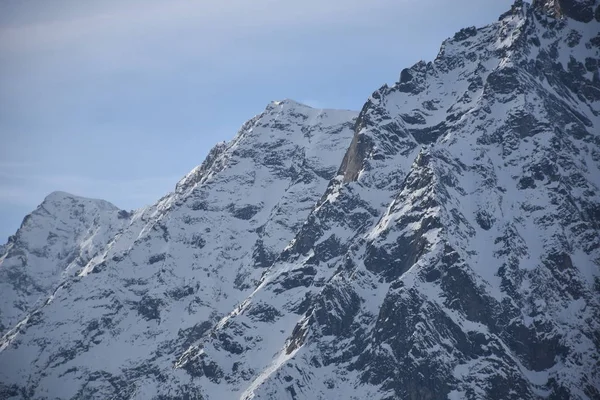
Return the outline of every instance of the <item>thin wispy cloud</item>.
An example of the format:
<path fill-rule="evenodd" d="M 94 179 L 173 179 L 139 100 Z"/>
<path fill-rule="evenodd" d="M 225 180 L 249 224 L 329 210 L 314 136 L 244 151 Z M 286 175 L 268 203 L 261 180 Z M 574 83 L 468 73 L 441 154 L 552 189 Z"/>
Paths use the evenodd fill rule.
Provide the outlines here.
<path fill-rule="evenodd" d="M 56 18 L 0 27 L 0 57 L 5 71 L 29 69 L 33 78 L 50 79 L 54 76 L 71 75 L 72 69 L 64 69 L 64 61 L 70 61 L 73 68 L 80 67 L 76 74 L 93 72 L 112 73 L 118 71 L 152 71 L 173 72 L 181 62 L 200 62 L 207 67 L 237 66 L 240 59 L 245 59 L 244 69 L 255 69 L 268 64 L 271 68 L 291 62 L 301 62 L 307 51 L 304 47 L 296 55 L 294 41 L 302 43 L 310 36 L 318 36 L 330 40 L 340 35 L 359 39 L 365 36 L 373 38 L 380 32 L 390 31 L 400 17 L 401 6 L 409 2 L 384 0 L 369 2 L 351 0 L 346 2 L 322 2 L 315 0 L 300 2 L 284 2 L 269 0 L 248 1 L 234 0 L 225 3 L 183 0 L 161 1 L 149 0 L 144 2 L 132 1 L 119 2 L 107 1 L 103 7 L 96 7 L 88 14 L 84 13 L 64 19 Z M 405 21 L 394 29 L 408 33 L 411 21 Z M 56 8 L 60 10 L 60 4 L 71 2 L 59 1 Z M 36 62 L 43 58 L 44 64 Z"/>
<path fill-rule="evenodd" d="M 322 2 L 318 0 L 308 0 L 301 2 L 284 2 L 272 0 L 259 0 L 251 2 L 244 0 L 232 0 L 225 2 L 178 0 L 164 1 L 149 0 L 143 1 L 103 1 L 101 7 L 91 7 L 90 12 L 61 19 L 61 3 L 68 5 L 69 1 L 54 1 L 53 8 L 58 11 L 44 20 L 35 20 L 29 23 L 2 24 L 1 36 L 4 40 L 14 38 L 29 39 L 24 44 L 45 43 L 52 41 L 78 40 L 68 34 L 76 31 L 84 35 L 97 34 L 105 36 L 125 33 L 134 34 L 168 27 L 192 24 L 198 29 L 217 29 L 221 31 L 234 31 L 247 28 L 260 28 L 282 26 L 288 29 L 303 28 L 323 25 L 348 27 L 381 25 L 384 21 L 367 18 L 376 16 L 383 17 L 391 8 L 399 10 L 399 6 L 411 4 L 409 0 L 401 1 L 381 0 L 370 2 L 351 0 L 343 2 Z"/>

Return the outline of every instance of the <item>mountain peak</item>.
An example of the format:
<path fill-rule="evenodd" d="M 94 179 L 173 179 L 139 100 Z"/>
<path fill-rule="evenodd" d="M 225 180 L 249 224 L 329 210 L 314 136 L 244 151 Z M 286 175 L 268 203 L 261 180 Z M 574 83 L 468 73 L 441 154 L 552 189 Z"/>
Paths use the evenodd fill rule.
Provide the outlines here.
<path fill-rule="evenodd" d="M 600 0 L 534 0 L 532 4 L 534 8 L 555 17 L 561 17 L 563 16 L 571 18 L 581 22 L 590 22 L 595 20 L 600 22 Z"/>
<path fill-rule="evenodd" d="M 286 106 L 297 107 L 314 108 L 299 102 L 292 99 L 286 98 L 285 98 L 281 100 L 272 101 L 271 104 L 275 106 Z"/>
<path fill-rule="evenodd" d="M 272 101 L 268 104 L 265 111 L 268 112 L 276 111 L 277 112 L 287 110 L 308 111 L 314 109 L 313 107 L 307 105 L 294 100 L 293 99 L 285 98 L 286 99 Z"/>
<path fill-rule="evenodd" d="M 70 193 L 62 191 L 53 191 L 45 197 L 44 202 L 49 201 L 59 201 L 67 199 L 72 199 L 78 197 Z"/>
<path fill-rule="evenodd" d="M 96 199 L 78 196 L 67 192 L 61 191 L 53 191 L 45 197 L 41 204 L 41 205 L 45 207 L 49 205 L 63 206 L 67 203 L 86 203 L 90 204 L 92 203 L 96 204 L 99 208 L 107 210 L 118 210 L 118 207 L 109 202 L 105 200 L 100 199 Z"/>
<path fill-rule="evenodd" d="M 61 191 L 56 191 L 47 195 L 41 204 L 23 219 L 21 226 L 5 246 L 0 246 L 0 291 L 3 295 L 0 301 L 0 334 L 4 333 L 24 318 L 27 312 L 40 305 L 47 299 L 48 294 L 55 290 L 61 282 L 71 276 L 90 261 L 128 221 L 129 214 L 106 201 L 86 198 Z"/>

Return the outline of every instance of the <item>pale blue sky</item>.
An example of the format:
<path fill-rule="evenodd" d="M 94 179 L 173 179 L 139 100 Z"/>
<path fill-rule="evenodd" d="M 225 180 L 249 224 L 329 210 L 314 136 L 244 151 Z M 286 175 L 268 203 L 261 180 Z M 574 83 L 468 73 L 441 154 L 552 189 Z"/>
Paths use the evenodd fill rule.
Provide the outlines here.
<path fill-rule="evenodd" d="M 40 203 L 48 192 L 59 190 L 109 200 L 121 208 L 132 209 L 151 203 L 174 188 L 176 181 L 200 162 L 216 142 L 232 138 L 241 124 L 264 109 L 268 101 L 287 98 L 321 107 L 359 109 L 368 96 L 382 84 L 395 82 L 401 70 L 422 59 L 433 60 L 442 41 L 463 27 L 487 25 L 509 8 L 512 1 L 502 0 L 339 0 L 333 1 L 231 0 L 222 2 L 197 0 L 1 0 L 0 5 L 0 243 L 16 231 L 23 217 Z"/>

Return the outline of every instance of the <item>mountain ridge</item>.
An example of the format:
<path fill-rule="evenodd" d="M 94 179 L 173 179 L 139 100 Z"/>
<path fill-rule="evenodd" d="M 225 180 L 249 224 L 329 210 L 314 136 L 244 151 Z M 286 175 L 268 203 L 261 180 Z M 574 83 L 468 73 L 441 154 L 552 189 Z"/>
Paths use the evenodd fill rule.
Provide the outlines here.
<path fill-rule="evenodd" d="M 33 352 L 3 362 L 24 368 L 31 363 L 40 371 L 52 366 L 57 369 L 79 352 L 103 359 L 101 338 L 117 334 L 129 338 L 150 334 L 159 346 L 155 352 L 175 352 L 177 348 L 174 338 L 200 335 L 222 309 L 232 308 L 250 287 L 279 244 L 287 242 L 286 238 L 310 209 L 335 171 L 337 161 L 351 136 L 352 112 L 314 109 L 287 102 L 270 103 L 265 111 L 243 125 L 237 136 L 230 143 L 217 145 L 209 154 L 205 162 L 181 180 L 173 192 L 152 205 L 126 214 L 127 227 L 108 239 L 107 246 L 84 264 L 80 264 L 75 279 L 66 279 L 52 295 L 51 300 L 32 312 L 39 318 L 26 320 L 3 338 L 4 355 L 17 348 L 24 325 L 30 331 L 38 328 L 63 338 L 53 351 L 43 350 L 46 345 Z M 61 396 L 89 396 L 89 389 L 76 387 L 77 377 L 72 381 L 75 386 L 66 385 L 63 377 L 63 384 L 56 386 L 46 380 L 45 388 Z M 190 319 L 174 332 L 161 323 L 170 314 L 163 310 L 170 307 Z M 121 352 L 123 365 L 132 364 L 129 370 L 136 370 L 135 361 L 145 353 Z M 65 335 L 63 320 L 66 315 L 73 326 L 87 326 L 81 333 Z M 57 324 L 42 325 L 40 315 L 53 316 L 47 309 L 56 309 Z M 245 269 L 229 270 L 221 266 L 233 260 L 242 264 Z M 95 371 L 92 363 L 79 372 L 88 376 L 109 371 Z M 138 321 L 140 332 L 127 333 L 129 321 Z M 71 356 L 65 344 L 72 343 L 71 349 L 86 345 Z M 245 243 L 233 243 L 231 237 L 246 237 Z M 15 380 L 4 375 L 0 382 Z M 15 374 L 4 368 L 0 368 L 3 374 Z M 183 270 L 176 266 L 181 263 L 189 267 Z M 170 369 L 168 358 L 162 368 Z M 80 304 L 91 304 L 83 309 Z"/>
<path fill-rule="evenodd" d="M 0 394 L 13 398 L 56 396 L 63 398 L 345 399 L 349 398 L 464 399 L 592 399 L 600 396 L 600 271 L 600 136 L 599 28 L 588 12 L 599 8 L 597 1 L 518 1 L 497 22 L 481 28 L 465 28 L 443 43 L 436 59 L 402 70 L 397 84 L 383 86 L 371 95 L 359 113 L 313 109 L 289 100 L 270 103 L 265 111 L 246 123 L 231 142 L 216 145 L 205 160 L 155 205 L 126 214 L 127 227 L 112 237 L 51 300 L 3 339 L 0 354 Z"/>
<path fill-rule="evenodd" d="M 357 294 L 370 285 L 378 286 L 380 294 L 375 294 L 376 298 L 392 288 L 386 289 L 386 286 L 376 284 L 368 274 L 375 273 L 392 282 L 399 277 L 411 281 L 411 285 L 429 287 L 428 283 L 439 281 L 441 277 L 444 289 L 441 293 L 437 288 L 433 298 L 419 293 L 422 289 L 406 293 L 408 299 L 439 311 L 428 318 L 440 319 L 447 322 L 438 326 L 446 330 L 468 323 L 471 324 L 462 338 L 449 338 L 473 347 L 480 339 L 477 338 L 478 325 L 489 326 L 483 337 L 497 337 L 492 340 L 493 346 L 498 346 L 499 352 L 505 358 L 506 370 L 495 374 L 489 373 L 497 382 L 491 388 L 484 379 L 476 378 L 468 372 L 453 377 L 436 371 L 435 364 L 444 365 L 443 359 L 422 360 L 430 366 L 424 369 L 417 369 L 414 376 L 405 370 L 403 373 L 388 371 L 386 368 L 368 368 L 366 360 L 382 366 L 390 362 L 393 366 L 401 356 L 406 357 L 404 352 L 410 349 L 406 343 L 427 348 L 427 344 L 411 339 L 409 329 L 406 337 L 391 326 L 383 323 L 391 318 L 388 316 L 382 320 L 375 319 L 380 326 L 376 331 L 387 330 L 395 344 L 395 349 L 384 343 L 380 344 L 382 352 L 353 353 L 342 349 L 350 343 L 337 347 L 332 341 L 333 349 L 326 352 L 342 354 L 324 364 L 337 365 L 338 370 L 342 360 L 359 356 L 359 362 L 353 362 L 346 368 L 341 368 L 341 375 L 334 375 L 329 379 L 330 382 L 343 382 L 348 370 L 362 371 L 362 376 L 355 378 L 354 389 L 369 383 L 380 386 L 383 382 L 391 382 L 387 387 L 392 391 L 385 398 L 440 398 L 448 384 L 444 382 L 449 380 L 455 385 L 460 382 L 460 377 L 464 376 L 473 381 L 469 384 L 468 380 L 462 383 L 462 391 L 459 386 L 450 392 L 458 398 L 536 398 L 536 396 L 544 396 L 543 393 L 555 393 L 559 398 L 569 392 L 560 386 L 552 387 L 557 382 L 556 378 L 547 377 L 545 381 L 536 371 L 545 369 L 560 352 L 548 350 L 562 341 L 556 333 L 548 337 L 555 336 L 547 342 L 537 338 L 540 333 L 535 332 L 542 328 L 532 328 L 530 317 L 524 318 L 524 323 L 510 324 L 499 329 L 497 323 L 481 313 L 485 310 L 494 314 L 493 309 L 497 307 L 500 310 L 507 307 L 502 300 L 498 306 L 492 306 L 497 300 L 492 299 L 503 292 L 512 291 L 512 296 L 516 297 L 523 278 L 519 277 L 519 269 L 511 259 L 516 256 L 534 260 L 540 256 L 539 250 L 531 257 L 526 254 L 531 250 L 523 246 L 524 240 L 515 227 L 508 225 L 508 234 L 501 234 L 490 238 L 495 245 L 505 243 L 503 248 L 496 250 L 492 258 L 483 259 L 488 262 L 496 257 L 502 259 L 512 252 L 512 248 L 518 249 L 520 247 L 519 253 L 506 259 L 511 262 L 501 266 L 497 273 L 487 273 L 479 277 L 482 272 L 474 274 L 472 270 L 454 266 L 451 274 L 438 267 L 427 266 L 427 261 L 425 259 L 418 264 L 421 270 L 416 278 L 411 278 L 410 271 L 415 269 L 415 261 L 422 257 L 426 246 L 435 246 L 437 233 L 429 239 L 421 240 L 442 227 L 452 228 L 457 225 L 457 228 L 464 224 L 468 229 L 454 229 L 454 235 L 464 241 L 473 240 L 470 231 L 475 231 L 476 227 L 487 233 L 493 227 L 495 217 L 486 208 L 493 204 L 486 200 L 485 190 L 494 189 L 494 184 L 502 175 L 488 167 L 502 166 L 503 162 L 489 160 L 488 164 L 474 165 L 479 172 L 475 176 L 475 182 L 480 181 L 484 192 L 479 196 L 486 201 L 480 206 L 474 208 L 482 210 L 469 222 L 460 207 L 456 209 L 451 208 L 445 218 L 446 221 L 441 220 L 439 211 L 444 198 L 457 196 L 449 196 L 450 191 L 462 189 L 462 197 L 466 192 L 461 188 L 471 187 L 463 182 L 459 185 L 456 182 L 461 182 L 460 176 L 466 172 L 468 164 L 471 164 L 482 155 L 461 161 L 461 156 L 457 160 L 448 163 L 457 156 L 451 157 L 442 151 L 432 151 L 425 148 L 452 132 L 453 125 L 462 130 L 464 123 L 461 120 L 465 115 L 485 116 L 493 115 L 491 106 L 504 109 L 503 104 L 514 102 L 518 95 L 523 97 L 528 93 L 524 88 L 530 88 L 531 75 L 522 76 L 517 68 L 523 68 L 516 63 L 521 59 L 529 58 L 527 53 L 515 53 L 515 49 L 529 43 L 529 37 L 532 32 L 535 33 L 537 23 L 547 24 L 549 21 L 535 12 L 530 6 L 518 2 L 508 14 L 503 15 L 500 25 L 473 31 L 462 32 L 454 38 L 454 42 L 446 41 L 435 64 L 421 62 L 402 74 L 399 84 L 395 88 L 384 86 L 373 94 L 362 110 L 357 123 L 357 127 L 361 126 L 361 121 L 365 121 L 366 131 L 363 134 L 356 134 L 342 165 L 349 165 L 353 170 L 347 175 L 343 167 L 340 171 L 342 175 L 337 182 L 334 181 L 323 198 L 332 199 L 343 203 L 333 207 L 332 215 L 335 215 L 335 209 L 343 209 L 348 213 L 347 204 L 353 204 L 360 211 L 356 215 L 358 227 L 371 217 L 360 209 L 368 208 L 369 203 L 376 207 L 377 202 L 364 201 L 373 195 L 365 191 L 365 186 L 372 190 L 382 190 L 379 195 L 372 196 L 380 201 L 386 199 L 385 190 L 387 185 L 391 192 L 402 188 L 402 185 L 409 183 L 410 175 L 415 186 L 392 202 L 409 205 L 408 201 L 416 201 L 412 215 L 404 208 L 399 221 L 397 218 L 394 226 L 409 227 L 417 222 L 419 229 L 396 243 L 383 249 L 368 240 L 376 237 L 381 237 L 376 228 L 372 234 L 368 234 L 365 241 L 360 240 L 355 245 L 345 246 L 339 251 L 339 232 L 354 232 L 356 228 L 334 229 L 329 226 L 332 222 L 319 224 L 313 221 L 323 221 L 321 214 L 313 219 L 309 218 L 309 229 L 306 229 L 305 238 L 297 236 L 290 249 L 296 249 L 297 255 L 303 260 L 296 270 L 304 280 L 315 272 L 307 274 L 309 265 L 319 264 L 319 262 L 331 262 L 332 249 L 338 249 L 337 255 L 344 254 L 349 248 L 351 254 L 333 265 L 339 265 L 335 271 L 340 271 L 340 275 L 344 276 L 344 270 L 349 268 L 353 279 L 365 280 L 366 282 L 360 285 L 364 287 L 359 291 L 349 283 L 340 283 L 340 287 L 325 290 L 330 287 L 326 285 L 324 289 L 314 289 L 322 291 L 322 294 L 315 299 L 316 304 L 306 310 L 306 306 L 300 307 L 305 310 L 305 317 L 292 329 L 288 328 L 287 331 L 292 331 L 291 337 L 279 339 L 280 344 L 285 341 L 287 348 L 286 354 L 300 349 L 308 354 L 305 363 L 324 369 L 323 359 L 328 359 L 320 348 L 324 345 L 318 338 L 313 346 L 317 346 L 312 356 L 308 349 L 307 338 L 313 337 L 319 333 L 312 333 L 307 327 L 313 325 L 315 332 L 328 332 L 325 336 L 332 334 L 339 339 L 343 337 L 344 329 L 359 329 L 353 332 L 354 339 L 349 338 L 351 346 L 360 349 L 369 346 L 362 340 L 379 336 L 359 325 L 358 328 L 352 328 L 352 320 L 365 318 L 373 321 L 374 310 L 378 309 L 377 300 L 374 305 L 365 306 L 364 316 L 360 316 L 361 303 L 365 297 Z M 491 54 L 492 56 L 501 58 L 498 61 L 502 68 L 487 70 L 484 64 L 470 64 L 475 75 L 472 80 L 464 80 L 465 95 L 472 91 L 482 93 L 478 97 L 483 102 L 481 106 L 466 112 L 458 107 L 461 103 L 469 105 L 474 95 L 462 96 L 457 99 L 449 98 L 446 107 L 438 107 L 439 102 L 429 102 L 429 100 L 421 104 L 422 107 L 417 114 L 401 115 L 401 119 L 396 117 L 395 109 L 411 110 L 411 103 L 404 103 L 402 108 L 395 106 L 392 96 L 418 96 L 427 91 L 427 87 L 423 85 L 428 77 L 435 79 L 437 75 L 463 69 L 466 63 L 461 60 L 470 60 L 468 51 L 466 57 L 456 58 L 453 48 L 467 47 L 473 44 L 495 46 L 489 52 L 479 48 L 476 54 Z M 485 129 L 478 129 L 485 134 L 477 140 L 476 146 L 500 146 L 500 159 L 506 159 L 504 166 L 517 165 L 522 156 L 519 150 L 521 141 L 525 151 L 530 152 L 527 142 L 531 140 L 527 137 L 542 133 L 549 125 L 539 123 L 539 116 L 534 119 L 534 124 L 520 122 L 534 117 L 521 112 L 521 105 L 516 101 L 515 113 L 510 117 L 517 120 L 504 125 L 499 125 L 499 130 L 496 133 L 484 119 Z M 588 292 L 585 296 L 590 306 L 596 311 L 581 316 L 586 322 L 579 327 L 587 334 L 583 341 L 589 350 L 590 357 L 587 358 L 585 366 L 579 370 L 585 379 L 586 371 L 595 369 L 593 353 L 597 353 L 598 342 L 593 342 L 593 327 L 588 327 L 585 324 L 593 321 L 597 324 L 598 304 L 589 290 L 594 287 L 597 280 L 597 261 L 588 261 L 584 259 L 574 263 L 583 268 L 584 282 L 591 273 L 591 281 L 581 286 L 575 281 L 570 282 L 574 291 L 569 295 L 576 299 L 581 296 L 576 286 Z M 572 120 L 571 126 L 553 115 L 553 118 L 558 133 L 563 132 L 562 123 L 575 132 L 574 137 L 594 141 L 594 136 L 591 137 L 587 127 L 594 125 L 580 123 L 589 119 L 573 109 L 569 103 L 561 105 L 565 110 L 556 107 L 552 96 L 548 100 L 559 117 Z M 280 373 L 289 373 L 296 394 L 302 386 L 314 388 L 323 378 L 309 379 L 306 375 L 293 373 L 294 367 L 284 368 L 282 365 Z M 455 248 L 442 244 L 439 260 L 443 261 L 447 269 L 458 262 L 464 262 L 473 256 L 466 254 L 460 255 Z M 535 160 L 532 166 L 524 166 L 532 171 L 539 171 L 536 179 L 556 181 L 558 177 L 555 169 L 542 166 L 546 163 L 544 155 Z M 588 394 L 582 394 L 577 383 L 572 387 L 571 395 L 579 398 L 593 397 L 597 394 L 598 378 L 583 385 Z M 293 283 L 287 281 L 298 282 L 297 274 L 294 274 L 282 265 L 279 284 L 283 288 L 293 287 Z M 597 163 L 591 160 L 588 166 L 580 165 L 581 171 L 588 171 L 588 167 L 594 172 L 588 172 L 587 181 L 592 189 L 597 186 L 594 176 L 598 176 Z M 382 310 L 387 309 L 391 312 L 402 307 L 392 305 L 395 303 L 405 304 L 390 293 L 389 300 L 378 300 Z M 261 397 L 284 396 L 285 386 L 278 386 L 274 376 L 272 385 L 278 389 L 263 389 Z M 557 78 L 552 76 L 553 71 L 558 71 L 558 68 L 534 69 L 530 73 L 555 82 Z M 303 396 L 309 397 L 317 393 L 324 398 L 336 398 L 331 389 L 336 387 L 334 383 L 327 391 L 328 387 L 323 387 L 320 392 L 315 391 L 303 392 Z M 414 156 L 406 157 L 406 154 L 422 153 L 417 158 L 413 167 L 406 164 L 399 168 L 390 168 L 392 166 L 403 165 L 397 160 L 396 155 L 404 156 L 402 158 L 411 160 Z M 569 270 L 574 264 L 559 253 L 550 257 L 543 264 L 557 263 L 560 264 L 562 259 Z M 598 241 L 597 231 L 587 230 L 586 235 L 593 235 L 582 242 L 591 244 L 587 251 L 594 252 Z M 499 291 L 486 293 L 487 289 L 482 291 L 477 282 L 483 278 L 491 282 L 501 280 L 490 288 L 496 287 Z M 513 187 L 511 176 L 505 176 L 498 193 L 501 200 L 509 187 Z M 515 186 L 519 190 L 533 189 L 532 180 L 525 176 Z M 451 295 L 456 303 L 454 308 L 432 299 L 444 299 L 445 296 Z M 429 192 L 436 195 L 429 195 L 411 200 L 411 192 L 418 192 L 428 188 Z M 523 210 L 536 210 L 533 207 L 546 203 L 539 198 L 531 204 L 522 204 Z M 211 354 L 207 351 L 207 342 L 200 354 L 208 354 L 208 357 L 203 356 L 206 360 L 201 362 L 201 365 L 212 365 Z M 330 246 L 325 247 L 329 255 L 319 255 L 318 244 L 330 241 Z M 573 48 L 579 44 L 583 45 L 588 40 L 593 40 L 589 31 L 586 39 L 580 37 L 578 43 L 570 44 L 566 48 Z M 401 313 L 396 321 L 416 320 L 412 314 Z M 582 87 L 577 82 L 567 82 L 560 85 L 568 85 L 569 92 L 573 88 Z M 593 208 L 599 199 L 593 193 L 597 191 L 588 192 L 594 199 L 591 203 L 584 202 Z M 218 343 L 213 344 L 207 340 L 211 352 L 222 353 L 218 350 Z M 593 212 L 584 218 L 591 227 L 596 226 L 592 216 Z M 528 347 L 532 348 L 532 353 L 519 355 L 517 359 L 511 354 L 522 352 Z M 430 111 L 429 116 L 437 117 L 436 123 L 426 124 L 427 112 Z M 435 339 L 433 342 L 438 343 L 440 339 L 448 335 L 440 335 L 439 332 L 431 332 Z M 346 197 L 336 193 L 335 185 L 349 193 Z M 250 323 L 236 312 L 236 318 L 240 320 L 239 324 L 248 325 Z M 405 358 L 403 368 L 413 367 L 414 361 Z M 382 396 L 382 393 L 376 394 L 377 390 L 356 397 Z M 527 344 L 525 348 L 509 348 L 524 340 Z M 355 152 L 359 161 L 352 163 L 347 161 L 352 158 L 348 155 Z M 521 313 L 518 308 L 508 311 L 514 318 Z M 477 41 L 470 41 L 469 38 L 484 34 L 484 38 Z M 444 140 L 444 147 L 453 143 L 461 143 L 457 140 Z M 408 175 L 402 170 L 416 169 L 421 174 L 413 173 Z M 500 322 L 507 319 L 501 313 L 495 316 Z M 459 351 L 465 353 L 467 359 L 474 355 L 465 349 Z M 518 392 L 510 394 L 512 385 L 518 385 Z M 537 132 L 529 127 L 539 124 L 542 129 Z M 435 212 L 432 215 L 421 215 L 425 209 Z M 568 26 L 561 21 L 560 30 L 567 30 Z M 531 104 L 544 103 L 543 100 L 529 100 Z M 365 270 L 356 265 L 357 261 L 363 261 Z M 542 284 L 556 285 L 551 278 Z M 316 210 L 324 210 L 327 204 L 318 205 Z M 535 91 L 541 93 L 545 99 L 548 96 L 537 87 Z M 407 284 L 397 281 L 398 290 Z M 436 111 L 445 109 L 450 110 L 440 115 Z M 461 295 L 461 284 L 468 292 Z M 536 267 L 531 277 L 535 279 L 535 274 L 540 270 Z M 412 308 L 414 315 L 419 316 L 419 310 Z M 313 282 L 316 284 L 320 272 L 317 272 Z M 334 216 L 328 219 L 342 224 Z M 468 248 L 467 242 L 456 248 Z M 251 305 L 246 305 L 246 312 L 251 312 Z M 329 278 L 333 281 L 340 280 L 340 276 Z M 460 138 L 467 143 L 469 142 L 468 136 Z M 415 322 L 417 324 L 427 324 L 426 320 Z M 544 382 L 551 386 L 549 389 L 539 382 Z M 536 42 L 535 37 L 530 39 L 534 47 Z M 518 194 L 511 188 L 511 197 Z M 296 303 L 304 304 L 300 296 Z M 525 335 L 518 340 L 513 335 Z M 479 357 L 490 356 L 485 351 Z M 558 381 L 568 381 L 563 375 Z M 525 237 L 532 238 L 536 236 L 530 233 Z M 445 77 L 444 82 L 455 82 Z M 289 253 L 282 261 L 288 262 Z M 392 264 L 397 270 L 391 269 L 387 266 Z M 440 84 L 440 87 L 450 86 L 450 84 Z M 545 60 L 546 54 L 541 54 L 542 60 Z M 215 379 L 214 375 L 207 375 L 210 379 Z M 383 216 L 380 221 L 385 221 L 388 218 Z M 478 77 L 477 74 L 482 72 L 486 74 Z M 520 170 L 514 176 L 522 175 Z M 250 332 L 261 330 L 257 327 Z M 480 118 L 474 119 L 474 122 L 482 120 Z M 423 149 L 419 151 L 418 146 L 423 146 Z M 344 186 L 339 183 L 341 181 L 347 184 Z M 586 107 L 579 107 L 580 110 L 585 110 Z M 568 223 L 559 223 L 568 227 Z M 364 278 L 355 278 L 363 274 Z M 427 129 L 428 124 L 434 129 Z M 505 111 L 497 115 L 501 117 Z M 532 372 L 528 372 L 528 368 L 532 368 Z M 323 224 L 325 229 L 318 227 Z M 291 306 L 287 311 L 294 310 Z M 417 178 L 414 175 L 424 175 Z M 592 259 L 597 259 L 592 253 Z M 505 376 L 500 380 L 500 374 Z M 494 135 L 503 134 L 495 138 Z M 301 357 L 294 354 L 294 358 Z M 551 156 L 556 159 L 555 153 Z M 355 193 L 364 193 L 357 196 Z M 356 181 L 358 185 L 351 184 Z M 518 268 L 512 272 L 510 269 Z M 377 210 L 372 215 L 377 215 Z M 343 217 L 348 219 L 348 214 Z M 457 96 L 462 93 L 459 90 Z M 444 96 L 436 96 L 443 99 Z M 511 210 L 503 210 L 504 213 Z M 432 132 L 435 136 L 431 138 Z M 230 337 L 236 336 L 229 334 Z"/>

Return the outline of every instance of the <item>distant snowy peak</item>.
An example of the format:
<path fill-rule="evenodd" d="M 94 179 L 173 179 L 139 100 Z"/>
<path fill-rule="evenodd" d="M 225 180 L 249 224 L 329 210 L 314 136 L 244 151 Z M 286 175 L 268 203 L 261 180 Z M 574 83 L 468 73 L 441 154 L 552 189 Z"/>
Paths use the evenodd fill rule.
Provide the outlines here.
<path fill-rule="evenodd" d="M 104 200 L 84 198 L 60 191 L 56 191 L 48 195 L 38 207 L 30 214 L 26 216 L 13 241 L 18 245 L 26 246 L 28 250 L 37 251 L 49 246 L 48 237 L 42 233 L 48 232 L 50 236 L 61 233 L 54 242 L 58 242 L 60 237 L 65 244 L 77 241 L 95 223 L 101 222 L 101 218 L 111 214 L 119 214 L 119 208 Z M 122 218 L 127 216 L 127 212 L 120 212 Z M 49 232 L 54 228 L 57 232 Z"/>
<path fill-rule="evenodd" d="M 129 214 L 106 201 L 86 198 L 59 191 L 50 194 L 44 200 L 32 213 L 26 216 L 16 234 L 11 236 L 0 257 L 0 292 L 3 294 L 0 299 L 0 333 L 11 327 L 37 303 L 45 300 L 48 295 L 65 276 L 73 274 L 107 244 L 111 237 L 127 223 Z"/>
<path fill-rule="evenodd" d="M 119 208 L 109 202 L 101 199 L 96 199 L 88 198 L 72 194 L 67 192 L 61 191 L 54 191 L 47 195 L 41 204 L 48 203 L 73 202 L 78 202 L 90 204 L 95 203 L 103 207 L 113 209 Z"/>
<path fill-rule="evenodd" d="M 119 211 L 119 208 L 106 200 L 88 198 L 71 194 L 63 191 L 55 191 L 46 196 L 45 198 L 38 208 L 38 211 L 40 208 L 51 214 L 57 215 L 59 213 L 63 213 L 68 210 L 84 209 L 86 217 L 82 218 L 73 218 L 78 216 L 76 212 L 69 214 L 69 218 L 73 220 L 77 220 L 82 223 L 90 214 Z"/>

